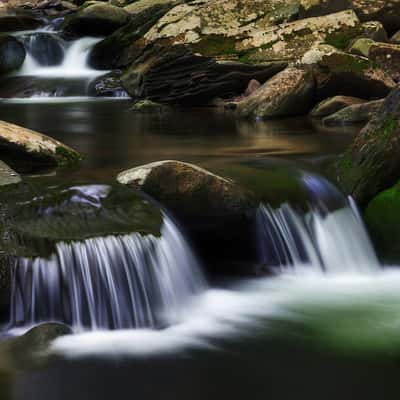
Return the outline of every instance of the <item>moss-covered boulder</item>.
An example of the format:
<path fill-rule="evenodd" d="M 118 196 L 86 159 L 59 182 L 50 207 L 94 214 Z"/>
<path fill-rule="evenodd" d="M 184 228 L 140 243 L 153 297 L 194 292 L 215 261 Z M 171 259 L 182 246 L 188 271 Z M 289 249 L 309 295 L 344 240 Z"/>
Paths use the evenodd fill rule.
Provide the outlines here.
<path fill-rule="evenodd" d="M 349 52 L 352 54 L 368 58 L 369 54 L 369 51 L 372 45 L 376 43 L 374 40 L 367 38 L 361 38 L 354 41 L 354 42 L 349 49 Z"/>
<path fill-rule="evenodd" d="M 32 170 L 50 166 L 64 166 L 78 161 L 82 158 L 76 151 L 56 140 L 40 133 L 9 123 L 4 121 L 0 121 L 0 157 L 18 171 L 27 169 Z"/>
<path fill-rule="evenodd" d="M 359 98 L 348 96 L 334 96 L 334 97 L 326 99 L 316 105 L 310 113 L 310 117 L 313 119 L 322 119 L 339 111 L 347 107 L 352 105 L 361 104 L 365 102 L 365 100 Z"/>
<path fill-rule="evenodd" d="M 21 67 L 25 59 L 26 53 L 23 44 L 13 37 L 8 35 L 0 35 L 0 74 L 7 73 Z"/>
<path fill-rule="evenodd" d="M 320 45 L 306 52 L 301 61 L 302 63 L 313 67 L 316 84 L 316 97 L 320 100 L 339 95 L 357 97 L 369 100 L 373 100 L 385 97 L 396 85 L 392 78 L 384 71 L 367 58 L 358 56 L 341 51 L 329 45 Z"/>
<path fill-rule="evenodd" d="M 121 8 L 105 3 L 95 2 L 97 3 L 85 7 L 85 5 L 80 8 L 79 11 L 69 16 L 67 16 L 62 26 L 62 29 L 66 35 L 75 37 L 88 36 L 104 36 L 112 33 L 129 22 L 130 17 L 128 12 Z"/>
<path fill-rule="evenodd" d="M 400 88 L 396 87 L 385 100 L 377 114 L 356 137 L 354 142 L 338 161 L 335 167 L 337 180 L 343 191 L 353 196 L 360 204 L 364 206 L 376 195 L 380 192 L 394 185 L 400 178 L 400 129 L 399 121 L 400 115 Z"/>
<path fill-rule="evenodd" d="M 368 57 L 377 65 L 383 70 L 397 82 L 400 80 L 400 45 L 385 43 L 373 43 L 369 48 Z"/>
<path fill-rule="evenodd" d="M 398 239 L 400 236 L 400 186 L 398 182 L 396 185 L 391 188 L 380 193 L 369 202 L 364 214 L 366 223 L 374 243 L 375 244 L 379 254 L 384 261 L 398 263 L 400 260 L 400 242 Z"/>
<path fill-rule="evenodd" d="M 369 102 L 366 102 L 358 104 L 354 104 L 344 108 L 332 114 L 327 116 L 322 119 L 322 124 L 326 126 L 340 126 L 356 124 L 365 124 L 375 117 L 375 116 L 381 107 L 384 101 L 383 99 Z"/>
<path fill-rule="evenodd" d="M 275 76 L 250 95 L 238 103 L 237 107 L 237 111 L 240 116 L 247 117 L 268 119 L 269 118 L 283 117 L 306 114 L 313 105 L 314 93 L 314 80 L 312 72 L 308 69 L 289 67 Z"/>

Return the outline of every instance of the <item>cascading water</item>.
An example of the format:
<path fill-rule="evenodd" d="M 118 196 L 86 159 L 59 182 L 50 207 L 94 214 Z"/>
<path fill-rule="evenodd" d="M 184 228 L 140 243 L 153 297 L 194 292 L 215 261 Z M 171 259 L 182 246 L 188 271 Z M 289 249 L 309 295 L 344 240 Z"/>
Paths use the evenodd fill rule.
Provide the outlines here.
<path fill-rule="evenodd" d="M 284 204 L 276 210 L 266 205 L 261 205 L 257 212 L 256 220 L 259 248 L 262 262 L 266 265 L 282 269 L 303 267 L 307 266 L 318 271 L 322 270 L 329 273 L 346 273 L 375 271 L 379 269 L 379 263 L 365 228 L 353 201 L 342 196 L 335 187 L 322 178 L 306 174 L 301 178 L 305 188 L 309 191 L 311 202 L 310 211 L 304 215 L 298 212 L 288 204 Z"/>
<path fill-rule="evenodd" d="M 121 236 L 100 237 L 86 240 L 82 242 L 62 243 L 56 244 L 56 253 L 49 258 L 19 259 L 14 267 L 11 303 L 11 326 L 14 327 L 46 321 L 61 321 L 69 324 L 77 330 L 88 329 L 116 329 L 149 327 L 154 328 L 179 320 L 179 309 L 194 295 L 202 291 L 206 285 L 199 266 L 187 243 L 177 227 L 165 214 L 160 238 L 136 234 Z"/>

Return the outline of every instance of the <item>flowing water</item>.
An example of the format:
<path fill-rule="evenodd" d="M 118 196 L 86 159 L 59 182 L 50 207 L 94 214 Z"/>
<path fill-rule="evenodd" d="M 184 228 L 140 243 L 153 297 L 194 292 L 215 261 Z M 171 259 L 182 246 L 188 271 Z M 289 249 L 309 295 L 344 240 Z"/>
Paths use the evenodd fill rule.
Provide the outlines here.
<path fill-rule="evenodd" d="M 55 356 L 44 368 L 24 371 L 5 383 L 5 399 L 59 400 L 158 399 L 288 399 L 389 399 L 397 396 L 400 349 L 400 271 L 380 265 L 354 202 L 341 194 L 317 172 L 351 142 L 354 131 L 319 131 L 303 119 L 263 122 L 238 121 L 227 111 L 202 109 L 178 110 L 148 115 L 129 113 L 130 102 L 121 100 L 64 97 L 65 93 L 56 99 L 47 97 L 3 100 L 0 104 L 0 118 L 46 133 L 72 146 L 86 156 L 81 165 L 29 178 L 44 185 L 95 183 L 110 183 L 121 170 L 152 161 L 172 158 L 196 163 L 235 180 L 258 193 L 264 201 L 257 210 L 254 222 L 254 240 L 260 263 L 276 272 L 274 277 L 204 279 L 200 260 L 189 244 L 184 231 L 165 213 L 160 237 L 132 234 L 58 243 L 51 257 L 20 258 L 14 268 L 11 327 L 24 329 L 40 321 L 57 320 L 71 324 L 76 332 L 53 341 L 50 351 Z M 44 79 L 58 77 L 61 70 L 87 82 L 98 75 L 84 64 L 93 39 L 83 39 L 64 47 L 62 63 L 55 65 L 43 65 L 28 57 L 18 76 L 33 74 Z"/>

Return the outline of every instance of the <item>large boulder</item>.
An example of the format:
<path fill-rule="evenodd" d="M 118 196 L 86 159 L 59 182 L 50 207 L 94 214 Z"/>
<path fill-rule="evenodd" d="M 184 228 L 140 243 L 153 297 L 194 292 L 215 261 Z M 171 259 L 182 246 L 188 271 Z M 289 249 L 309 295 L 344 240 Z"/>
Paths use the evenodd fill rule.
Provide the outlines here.
<path fill-rule="evenodd" d="M 386 99 L 376 116 L 365 127 L 356 138 L 354 142 L 336 163 L 336 174 L 337 180 L 343 191 L 353 196 L 360 204 L 364 206 L 376 195 L 380 192 L 392 186 L 399 180 L 400 176 L 400 131 L 399 121 L 400 115 L 400 89 L 398 86 Z"/>
<path fill-rule="evenodd" d="M 270 118 L 283 117 L 306 114 L 313 105 L 314 93 L 314 79 L 310 70 L 293 67 L 289 67 L 275 76 L 250 95 L 238 103 L 237 108 L 238 114 L 245 117 L 261 118 L 266 119 Z"/>
<path fill-rule="evenodd" d="M 173 213 L 188 233 L 197 250 L 206 261 L 207 266 L 211 268 L 213 273 L 220 272 L 228 265 L 230 273 L 233 269 L 233 264 L 250 263 L 256 263 L 256 253 L 253 234 L 254 224 L 254 211 L 257 205 L 253 195 L 231 181 L 191 164 L 169 160 L 154 163 L 134 168 L 118 175 L 118 181 L 144 193 L 152 197 Z"/>
<path fill-rule="evenodd" d="M 74 150 L 52 138 L 39 133 L 4 121 L 0 121 L 0 157 L 18 171 L 28 169 L 34 169 L 46 166 L 64 166 L 80 160 L 80 155 Z"/>
<path fill-rule="evenodd" d="M 128 12 L 121 8 L 109 4 L 96 2 L 97 3 L 85 7 L 81 7 L 79 11 L 72 15 L 68 16 L 62 26 L 62 29 L 67 36 L 79 37 L 84 36 L 102 36 L 109 35 L 129 22 L 130 17 Z"/>
<path fill-rule="evenodd" d="M 340 110 L 322 119 L 322 124 L 326 126 L 340 126 L 356 124 L 365 124 L 371 120 L 377 113 L 381 107 L 384 101 L 383 99 L 369 102 L 363 102 L 365 103 L 351 105 Z"/>
<path fill-rule="evenodd" d="M 346 53 L 328 45 L 319 45 L 306 53 L 301 60 L 302 64 L 313 66 L 314 74 L 316 81 L 316 96 L 319 101 L 336 95 L 353 96 L 369 100 L 379 99 L 385 97 L 396 85 L 391 77 L 368 58 Z"/>
<path fill-rule="evenodd" d="M 334 96 L 334 97 L 326 99 L 316 105 L 310 113 L 310 117 L 313 119 L 322 119 L 339 111 L 347 107 L 358 104 L 361 104 L 365 102 L 365 100 L 359 98 L 348 96 Z"/>
<path fill-rule="evenodd" d="M 316 17 L 320 16 L 334 13 L 352 8 L 352 0 L 300 0 L 300 8 L 299 17 L 301 18 Z"/>
<path fill-rule="evenodd" d="M 0 35 L 0 74 L 4 74 L 16 69 L 20 68 L 23 63 L 25 59 L 26 53 L 23 44 L 13 37 L 8 35 Z"/>
<path fill-rule="evenodd" d="M 31 13 L 24 11 L 12 9 L 8 7 L 0 8 L 0 32 L 8 32 L 28 30 L 36 29 L 42 25 L 42 22 Z"/>

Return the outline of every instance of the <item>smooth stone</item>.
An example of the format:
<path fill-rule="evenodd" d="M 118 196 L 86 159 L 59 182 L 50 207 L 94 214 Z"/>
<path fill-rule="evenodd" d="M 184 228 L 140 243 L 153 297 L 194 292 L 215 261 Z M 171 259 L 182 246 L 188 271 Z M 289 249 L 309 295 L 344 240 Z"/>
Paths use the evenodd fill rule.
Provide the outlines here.
<path fill-rule="evenodd" d="M 359 98 L 347 96 L 337 96 L 324 100 L 315 106 L 313 110 L 310 113 L 310 117 L 314 119 L 321 119 L 327 116 L 335 113 L 340 110 L 349 106 L 357 104 L 361 104 L 365 102 L 365 100 Z"/>
<path fill-rule="evenodd" d="M 4 74 L 12 71 L 17 69 L 21 67 L 25 59 L 26 53 L 25 49 L 22 43 L 10 35 L 6 35 L 0 34 L 0 74 Z"/>
<path fill-rule="evenodd" d="M 7 164 L 0 160 L 0 186 L 2 186 L 19 183 L 21 179 L 20 175 L 10 168 Z"/>

